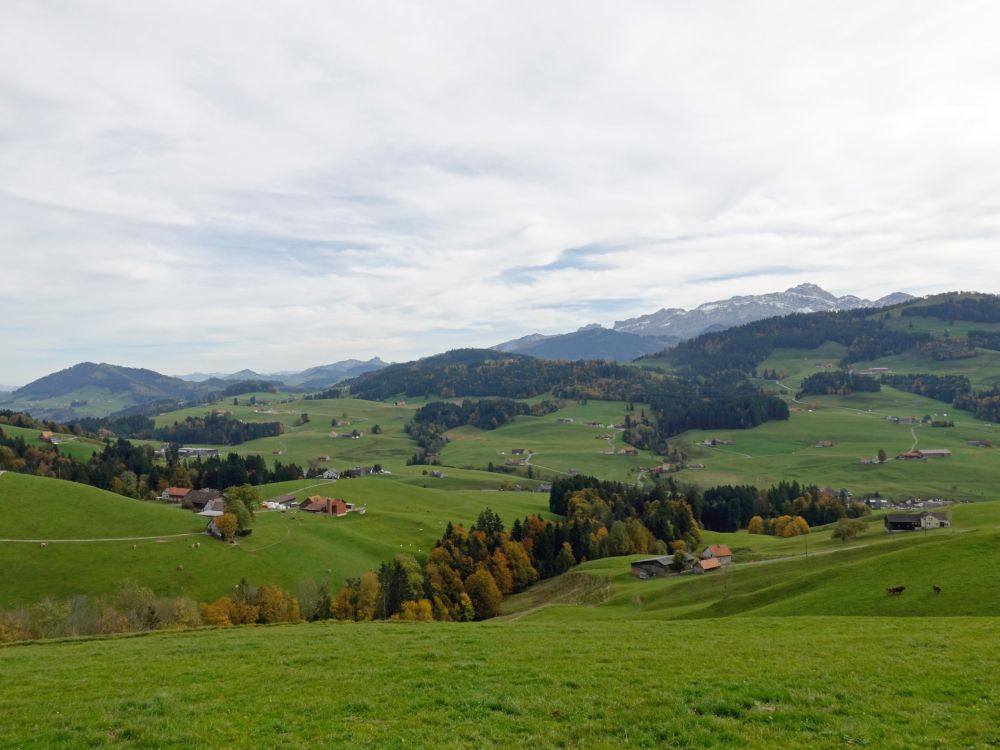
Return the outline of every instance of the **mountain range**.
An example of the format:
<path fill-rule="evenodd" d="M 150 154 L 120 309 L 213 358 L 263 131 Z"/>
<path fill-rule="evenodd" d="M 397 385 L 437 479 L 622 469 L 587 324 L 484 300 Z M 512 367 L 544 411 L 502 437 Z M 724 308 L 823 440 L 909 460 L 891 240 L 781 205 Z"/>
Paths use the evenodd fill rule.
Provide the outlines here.
<path fill-rule="evenodd" d="M 0 407 L 28 411 L 35 417 L 58 420 L 69 420 L 86 416 L 104 416 L 158 402 L 196 402 L 225 393 L 238 393 L 258 388 L 263 383 L 271 383 L 286 390 L 309 391 L 328 388 L 346 379 L 387 366 L 386 362 L 376 357 L 367 361 L 347 360 L 279 376 L 260 374 L 248 369 L 229 374 L 193 373 L 183 378 L 168 376 L 148 369 L 127 367 L 104 363 L 84 362 L 45 376 L 0 397 Z M 238 387 L 241 383 L 246 385 L 242 391 Z"/>
<path fill-rule="evenodd" d="M 499 344 L 491 348 L 500 351 L 546 358 L 571 359 L 608 359 L 627 360 L 659 351 L 700 335 L 772 317 L 801 313 L 887 307 L 915 299 L 912 295 L 897 291 L 873 301 L 852 295 L 836 296 L 814 284 L 804 283 L 781 292 L 742 296 L 705 303 L 690 310 L 679 308 L 664 308 L 654 313 L 616 322 L 611 329 L 589 324 L 572 333 L 552 335 L 533 334 Z"/>
<path fill-rule="evenodd" d="M 295 372 L 260 373 L 247 369 L 231 373 L 191 373 L 177 378 L 150 370 L 84 362 L 41 378 L 0 397 L 0 408 L 23 409 L 38 417 L 67 420 L 83 416 L 102 416 L 159 402 L 196 402 L 223 392 L 238 393 L 258 387 L 262 380 L 286 390 L 305 392 L 322 390 L 349 379 L 386 368 L 389 364 L 377 357 L 366 361 L 350 359 Z M 707 332 L 718 331 L 767 318 L 799 313 L 885 307 L 914 299 L 901 291 L 871 302 L 852 295 L 838 297 L 813 284 L 803 284 L 777 293 L 743 296 L 707 303 L 688 311 L 678 308 L 665 308 L 651 314 L 616 322 L 613 329 L 591 324 L 571 333 L 552 335 L 533 334 L 492 347 L 497 353 L 526 355 L 537 358 L 568 360 L 630 360 L 668 348 Z"/>
<path fill-rule="evenodd" d="M 249 369 L 245 369 L 232 373 L 204 373 L 198 372 L 175 376 L 182 380 L 193 382 L 203 382 L 213 379 L 227 381 L 260 380 L 268 381 L 296 387 L 320 389 L 334 385 L 342 380 L 385 367 L 389 364 L 377 357 L 367 360 L 349 359 L 300 371 L 281 371 L 269 373 L 259 373 Z"/>

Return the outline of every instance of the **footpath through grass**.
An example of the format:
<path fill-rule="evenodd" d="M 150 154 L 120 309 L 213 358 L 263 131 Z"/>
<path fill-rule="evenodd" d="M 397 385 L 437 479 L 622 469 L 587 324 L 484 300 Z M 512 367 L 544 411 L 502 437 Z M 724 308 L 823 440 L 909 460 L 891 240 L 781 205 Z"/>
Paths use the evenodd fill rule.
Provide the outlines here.
<path fill-rule="evenodd" d="M 152 748 L 227 747 L 422 747 L 465 748 L 554 747 L 841 748 L 990 747 L 1000 743 L 1000 683 L 996 680 L 1000 651 L 986 646 L 1000 638 L 998 619 L 758 618 L 697 623 L 625 622 L 584 623 L 380 624 L 326 623 L 195 632 L 0 648 L 0 746 L 27 748 L 103 746 Z"/>

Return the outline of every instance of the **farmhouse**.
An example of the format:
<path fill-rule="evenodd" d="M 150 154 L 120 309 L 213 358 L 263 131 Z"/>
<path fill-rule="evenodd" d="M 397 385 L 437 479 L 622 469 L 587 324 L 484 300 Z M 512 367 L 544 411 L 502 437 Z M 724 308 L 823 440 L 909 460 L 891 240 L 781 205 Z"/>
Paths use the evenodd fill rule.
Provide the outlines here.
<path fill-rule="evenodd" d="M 938 513 L 927 511 L 920 514 L 921 524 L 923 529 L 945 528 L 950 526 L 950 521 L 946 513 Z"/>
<path fill-rule="evenodd" d="M 514 455 L 524 455 L 526 451 L 526 449 L 522 448 L 516 448 L 511 450 L 511 454 Z"/>
<path fill-rule="evenodd" d="M 717 560 L 720 565 L 728 565 L 732 560 L 732 553 L 730 549 L 727 545 L 709 545 L 703 551 L 701 555 L 701 560 L 708 560 L 713 559 Z"/>
<path fill-rule="evenodd" d="M 178 456 L 182 458 L 201 457 L 218 457 L 219 453 L 218 449 L 212 448 L 204 448 L 182 447 L 178 449 Z"/>
<path fill-rule="evenodd" d="M 300 504 L 300 509 L 307 512 L 328 514 L 340 517 L 346 514 L 348 510 L 347 504 L 344 500 L 336 498 L 322 497 L 317 495 L 309 497 Z"/>
<path fill-rule="evenodd" d="M 175 503 L 181 503 L 191 492 L 191 488 L 173 487 L 167 487 L 160 496 L 162 500 Z"/>
<path fill-rule="evenodd" d="M 896 460 L 923 460 L 923 455 L 918 451 L 908 451 L 897 454 Z"/>
<path fill-rule="evenodd" d="M 636 455 L 638 451 L 634 446 L 626 446 L 618 451 L 619 455 Z"/>
<path fill-rule="evenodd" d="M 658 557 L 644 559 L 635 561 L 631 563 L 631 575 L 641 579 L 664 576 L 668 575 L 670 571 L 670 566 L 673 561 L 672 556 L 667 555 Z"/>
<path fill-rule="evenodd" d="M 925 512 L 918 514 L 887 514 L 884 518 L 884 526 L 887 533 L 891 533 L 927 529 L 942 528 L 950 526 L 950 521 L 946 513 Z"/>
<path fill-rule="evenodd" d="M 202 511 L 211 501 L 221 498 L 221 494 L 218 490 L 212 489 L 203 489 L 199 490 L 194 490 L 190 492 L 184 497 L 182 502 L 185 507 L 189 507 L 196 512 Z"/>
<path fill-rule="evenodd" d="M 833 447 L 834 443 L 829 440 L 820 440 L 816 442 L 814 447 L 819 448 L 828 448 Z"/>
<path fill-rule="evenodd" d="M 334 469 L 327 469 L 319 475 L 319 478 L 329 480 L 337 480 L 339 477 L 339 472 Z"/>
<path fill-rule="evenodd" d="M 210 500 L 197 515 L 205 517 L 213 518 L 221 516 L 225 511 L 225 500 L 221 497 L 217 497 L 217 498 Z"/>
<path fill-rule="evenodd" d="M 48 442 L 53 442 L 53 432 L 45 430 L 40 432 L 38 437 L 42 440 Z"/>
<path fill-rule="evenodd" d="M 693 567 L 693 571 L 696 573 L 703 573 L 720 570 L 722 566 L 719 560 L 714 558 L 707 559 L 700 559 Z"/>
<path fill-rule="evenodd" d="M 274 497 L 264 503 L 265 507 L 281 509 L 293 506 L 297 504 L 297 500 L 294 493 L 288 493 Z"/>
<path fill-rule="evenodd" d="M 937 458 L 942 458 L 951 456 L 951 451 L 948 449 L 921 449 L 917 451 L 924 459 Z"/>

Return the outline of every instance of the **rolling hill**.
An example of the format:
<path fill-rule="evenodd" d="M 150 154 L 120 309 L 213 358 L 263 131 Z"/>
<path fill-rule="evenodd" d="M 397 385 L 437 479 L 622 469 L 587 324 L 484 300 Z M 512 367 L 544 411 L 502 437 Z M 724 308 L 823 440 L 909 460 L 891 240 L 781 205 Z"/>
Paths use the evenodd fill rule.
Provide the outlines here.
<path fill-rule="evenodd" d="M 0 407 L 30 412 L 34 417 L 65 421 L 84 416 L 106 416 L 130 407 L 161 401 L 193 401 L 221 391 L 231 383 L 213 380 L 198 383 L 191 383 L 146 369 L 125 367 L 103 363 L 84 362 L 40 378 L 16 390 L 0 403 Z"/>
<path fill-rule="evenodd" d="M 253 534 L 232 547 L 204 535 L 205 519 L 176 506 L 132 500 L 80 484 L 7 472 L 0 474 L 0 514 L 4 519 L 0 556 L 2 569 L 19 571 L 0 582 L 0 609 L 46 597 L 63 599 L 79 594 L 108 594 L 127 579 L 165 596 L 188 596 L 204 602 L 225 594 L 240 580 L 281 585 L 293 591 L 306 582 L 322 582 L 336 590 L 346 580 L 404 551 L 422 559 L 449 521 L 470 523 L 489 505 L 509 523 L 530 513 L 547 513 L 547 494 L 537 493 L 495 492 L 499 477 L 453 470 L 446 480 L 435 483 L 416 470 L 408 473 L 333 482 L 312 479 L 263 487 L 264 498 L 292 492 L 301 498 L 318 493 L 338 496 L 367 508 L 367 513 L 339 518 L 292 512 L 258 511 Z"/>

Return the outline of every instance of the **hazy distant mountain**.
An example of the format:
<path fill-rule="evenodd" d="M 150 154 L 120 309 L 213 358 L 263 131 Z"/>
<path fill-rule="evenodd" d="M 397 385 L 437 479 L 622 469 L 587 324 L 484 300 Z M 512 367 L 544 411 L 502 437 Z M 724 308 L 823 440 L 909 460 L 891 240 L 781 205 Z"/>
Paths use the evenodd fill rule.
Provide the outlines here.
<path fill-rule="evenodd" d="M 27 410 L 34 416 L 57 419 L 70 419 L 80 416 L 104 416 L 127 408 L 160 400 L 185 401 L 196 400 L 209 393 L 221 390 L 220 381 L 212 380 L 201 383 L 193 383 L 145 369 L 125 367 L 103 363 L 83 362 L 66 369 L 47 375 L 13 391 L 2 399 L 3 407 Z"/>
<path fill-rule="evenodd" d="M 813 284 L 805 283 L 781 292 L 758 295 L 738 296 L 725 300 L 705 303 L 689 311 L 679 308 L 665 308 L 651 314 L 616 322 L 613 330 L 645 336 L 670 336 L 681 340 L 692 338 L 702 333 L 724 329 L 775 316 L 822 311 L 834 311 L 894 305 L 913 299 L 911 295 L 897 292 L 873 301 L 850 295 L 838 297 Z"/>
<path fill-rule="evenodd" d="M 389 364 L 376 357 L 366 361 L 350 359 L 311 368 L 301 371 L 283 371 L 268 373 L 260 373 L 247 369 L 232 373 L 206 373 L 198 372 L 177 376 L 183 380 L 193 382 L 206 382 L 211 380 L 234 381 L 245 381 L 252 380 L 282 383 L 299 390 L 320 390 L 336 384 L 345 379 L 382 368 Z"/>
<path fill-rule="evenodd" d="M 301 389 L 320 389 L 327 388 L 349 378 L 384 368 L 390 364 L 376 357 L 366 361 L 350 359 L 326 365 L 314 367 L 295 374 L 287 375 L 279 379 L 288 385 Z"/>
<path fill-rule="evenodd" d="M 174 376 L 182 380 L 190 382 L 202 382 L 210 380 L 238 381 L 247 380 L 280 380 L 280 373 L 262 374 L 258 373 L 249 369 L 240 370 L 242 371 L 227 374 L 218 372 L 212 373 L 206 373 L 198 372 L 182 375 Z"/>
<path fill-rule="evenodd" d="M 596 325 L 588 325 L 572 333 L 547 336 L 539 334 L 530 335 L 494 346 L 492 350 L 549 359 L 582 360 L 631 360 L 643 355 L 659 351 L 667 346 L 677 343 L 676 339 L 657 336 L 642 336 L 631 333 L 615 331 Z"/>

